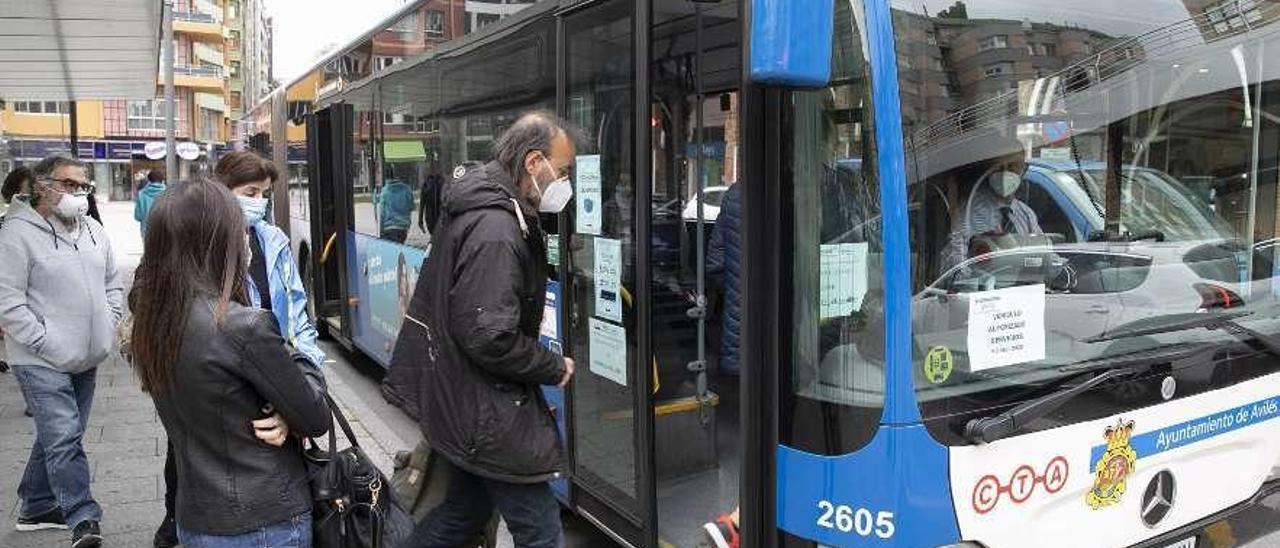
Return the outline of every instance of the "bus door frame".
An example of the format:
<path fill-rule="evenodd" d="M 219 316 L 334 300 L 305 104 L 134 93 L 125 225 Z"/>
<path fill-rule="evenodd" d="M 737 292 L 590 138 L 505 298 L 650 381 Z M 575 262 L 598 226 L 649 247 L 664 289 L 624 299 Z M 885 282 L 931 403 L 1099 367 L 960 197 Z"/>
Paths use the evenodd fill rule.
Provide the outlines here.
<path fill-rule="evenodd" d="M 353 213 L 349 187 L 348 159 L 351 153 L 351 140 L 354 116 L 352 106 L 344 102 L 338 102 L 319 109 L 310 115 L 311 121 L 308 125 L 308 154 L 312 185 L 309 205 L 312 222 L 310 223 L 312 247 L 311 262 L 313 286 L 312 291 L 316 300 L 317 322 L 322 325 L 331 336 L 349 350 L 353 348 L 350 337 L 351 329 L 348 270 L 348 243 Z M 327 224 L 322 203 L 330 202 L 334 208 L 332 224 Z M 340 329 L 336 332 L 325 319 L 335 315 L 340 317 Z M 326 268 L 336 268 L 336 276 L 326 276 Z M 328 281 L 337 279 L 337 289 L 328 286 Z"/>

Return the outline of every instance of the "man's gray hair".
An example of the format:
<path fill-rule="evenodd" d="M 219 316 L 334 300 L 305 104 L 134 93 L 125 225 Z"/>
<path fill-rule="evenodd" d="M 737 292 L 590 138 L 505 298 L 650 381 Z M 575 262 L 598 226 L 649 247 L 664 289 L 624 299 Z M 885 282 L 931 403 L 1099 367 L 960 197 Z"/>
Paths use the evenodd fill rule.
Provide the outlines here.
<path fill-rule="evenodd" d="M 82 169 L 87 169 L 86 164 L 78 159 L 63 155 L 53 155 L 45 158 L 38 163 L 32 168 L 33 176 L 36 180 L 50 178 L 56 170 L 62 167 L 78 167 Z"/>
<path fill-rule="evenodd" d="M 553 113 L 542 110 L 523 113 L 513 125 L 503 132 L 494 145 L 496 160 L 512 180 L 518 183 L 522 178 L 524 160 L 528 153 L 535 151 L 541 151 L 548 154 L 553 140 L 559 135 L 563 134 L 572 141 L 575 133 L 569 125 Z"/>

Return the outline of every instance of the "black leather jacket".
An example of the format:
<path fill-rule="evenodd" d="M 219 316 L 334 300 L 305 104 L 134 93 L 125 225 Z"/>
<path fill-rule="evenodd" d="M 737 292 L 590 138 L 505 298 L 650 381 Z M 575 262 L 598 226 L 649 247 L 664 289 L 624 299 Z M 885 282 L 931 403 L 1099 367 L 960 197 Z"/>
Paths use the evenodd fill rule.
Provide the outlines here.
<path fill-rule="evenodd" d="M 214 300 L 199 297 L 191 305 L 171 386 L 151 395 L 174 449 L 178 476 L 176 518 L 183 528 L 205 534 L 234 536 L 311 511 L 311 498 L 299 440 L 293 437 L 281 448 L 270 446 L 256 438 L 250 421 L 263 417 L 262 409 L 268 402 L 286 420 L 293 434 L 316 437 L 328 431 L 332 419 L 323 395 L 323 376 L 279 335 L 272 313 L 232 303 L 220 326 L 213 319 Z"/>

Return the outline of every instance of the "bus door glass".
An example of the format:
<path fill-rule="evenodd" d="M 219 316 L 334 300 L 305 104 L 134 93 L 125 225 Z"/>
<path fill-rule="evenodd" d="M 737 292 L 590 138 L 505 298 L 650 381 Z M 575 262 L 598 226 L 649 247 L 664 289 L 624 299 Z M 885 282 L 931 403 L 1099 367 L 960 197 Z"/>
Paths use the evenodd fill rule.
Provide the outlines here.
<path fill-rule="evenodd" d="M 914 382 L 925 424 L 934 439 L 950 447 L 952 490 L 962 535 L 988 546 L 1129 545 L 1172 531 L 1246 500 L 1274 477 L 1280 457 L 1280 421 L 1274 420 L 1280 364 L 1273 339 L 1280 331 L 1276 262 L 1278 164 L 1280 154 L 1280 2 L 1265 0 L 918 1 L 892 0 L 912 210 Z M 1151 514 L 1151 494 L 1176 481 L 1178 499 L 1169 513 Z"/>
<path fill-rule="evenodd" d="M 565 297 L 569 307 L 570 356 L 578 363 L 570 392 L 573 473 L 579 508 L 631 543 L 640 543 L 641 519 L 636 497 L 643 484 L 636 467 L 636 422 L 639 413 L 634 385 L 637 374 L 651 374 L 650 367 L 638 365 L 635 239 L 633 164 L 634 146 L 632 43 L 632 7 L 628 1 L 614 0 L 568 14 L 564 17 L 566 68 L 565 106 L 567 119 L 581 131 L 573 180 L 575 195 L 569 213 L 569 231 L 561 245 L 568 264 Z"/>
<path fill-rule="evenodd" d="M 740 462 L 739 356 L 742 297 L 741 186 L 736 188 L 739 123 L 737 90 L 741 65 L 739 5 L 735 2 L 707 4 L 676 0 L 654 1 L 651 37 L 651 140 L 652 146 L 650 272 L 651 276 L 653 364 L 658 382 L 654 398 L 656 477 L 659 540 L 675 546 L 695 546 L 703 537 L 702 524 L 719 514 L 731 512 L 737 505 Z M 616 196 L 620 207 L 631 208 L 630 196 Z"/>

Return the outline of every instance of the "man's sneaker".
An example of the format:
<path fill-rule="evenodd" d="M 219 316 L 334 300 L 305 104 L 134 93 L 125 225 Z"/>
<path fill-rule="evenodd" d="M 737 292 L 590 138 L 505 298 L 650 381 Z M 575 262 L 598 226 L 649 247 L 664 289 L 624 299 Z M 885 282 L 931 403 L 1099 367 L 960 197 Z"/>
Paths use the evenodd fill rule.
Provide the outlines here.
<path fill-rule="evenodd" d="M 703 528 L 709 541 L 709 545 L 715 548 L 739 548 L 739 535 L 737 526 L 733 522 L 729 515 L 723 515 L 718 517 L 715 521 L 704 524 Z"/>
<path fill-rule="evenodd" d="M 78 524 L 74 527 L 71 548 L 96 548 L 101 546 L 103 538 L 100 531 L 99 522 L 91 520 L 87 520 Z"/>
<path fill-rule="evenodd" d="M 179 545 L 179 541 L 176 526 L 176 521 L 171 517 L 167 517 L 162 523 L 157 530 L 154 536 L 153 543 L 154 548 L 172 548 Z"/>
<path fill-rule="evenodd" d="M 18 517 L 15 527 L 17 531 L 27 532 L 54 529 L 60 529 L 64 530 L 68 528 L 66 521 L 61 510 L 56 508 L 43 514 L 27 518 Z"/>

